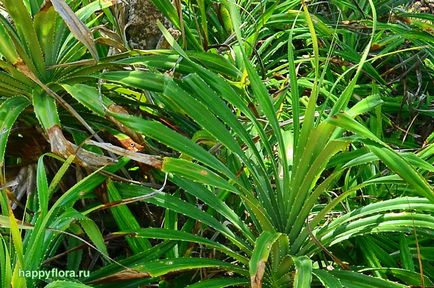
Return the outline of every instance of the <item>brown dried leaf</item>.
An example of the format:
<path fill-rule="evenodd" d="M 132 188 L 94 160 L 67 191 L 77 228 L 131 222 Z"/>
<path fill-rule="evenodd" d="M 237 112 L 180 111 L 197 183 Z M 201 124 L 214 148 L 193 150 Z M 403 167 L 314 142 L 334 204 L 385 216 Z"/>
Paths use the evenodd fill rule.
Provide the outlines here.
<path fill-rule="evenodd" d="M 262 288 L 262 281 L 265 270 L 266 262 L 264 261 L 260 261 L 258 266 L 258 270 L 256 274 L 255 275 L 251 277 L 251 288 Z"/>
<path fill-rule="evenodd" d="M 47 130 L 52 152 L 62 157 L 66 158 L 72 155 L 76 155 L 75 162 L 81 166 L 88 167 L 86 166 L 94 167 L 98 167 L 112 164 L 116 161 L 108 157 L 97 154 L 83 149 L 72 143 L 66 139 L 60 127 L 58 126 L 54 126 Z"/>
<path fill-rule="evenodd" d="M 100 278 L 90 282 L 90 284 L 97 284 L 110 283 L 118 281 L 124 281 L 138 279 L 149 278 L 151 274 L 132 270 L 125 270 L 106 277 Z"/>
<path fill-rule="evenodd" d="M 118 121 L 117 119 L 109 114 L 107 116 L 121 131 L 122 132 L 130 137 L 135 142 L 141 145 L 145 144 L 144 143 L 143 138 L 142 136 Z M 126 109 L 121 106 L 116 104 L 113 104 L 108 107 L 107 108 L 109 112 L 113 113 L 129 115 L 128 111 Z"/>
<path fill-rule="evenodd" d="M 91 145 L 96 146 L 121 156 L 125 156 L 131 159 L 136 161 L 153 167 L 159 169 L 161 169 L 162 165 L 162 161 L 161 157 L 153 155 L 146 154 L 140 153 L 126 149 L 113 145 L 109 143 L 100 143 L 92 140 L 88 140 L 84 143 Z"/>
<path fill-rule="evenodd" d="M 50 0 L 53 5 L 55 10 L 59 14 L 66 24 L 71 32 L 76 38 L 78 40 L 86 46 L 94 59 L 98 61 L 99 59 L 95 43 L 91 32 L 88 28 L 77 16 L 73 11 L 66 3 L 64 0 Z"/>

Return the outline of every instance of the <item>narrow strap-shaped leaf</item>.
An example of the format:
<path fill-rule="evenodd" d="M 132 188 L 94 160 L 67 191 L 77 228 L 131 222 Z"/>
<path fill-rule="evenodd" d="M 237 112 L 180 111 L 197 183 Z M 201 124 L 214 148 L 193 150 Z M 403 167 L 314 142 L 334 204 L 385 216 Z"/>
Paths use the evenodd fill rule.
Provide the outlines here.
<path fill-rule="evenodd" d="M 105 96 L 100 94 L 95 87 L 83 84 L 76 84 L 72 85 L 66 84 L 62 84 L 62 87 L 73 97 L 87 108 L 95 113 L 100 116 L 104 116 L 107 109 L 111 104 L 115 103 Z"/>
<path fill-rule="evenodd" d="M 197 98 L 201 100 L 211 111 L 221 119 L 243 140 L 254 153 L 258 159 L 262 159 L 256 147 L 249 134 L 239 121 L 234 114 L 225 103 L 217 94 L 201 77 L 194 73 L 187 76 L 183 78 L 183 82 L 187 84 Z"/>
<path fill-rule="evenodd" d="M 105 72 L 98 76 L 101 79 L 113 82 L 118 83 L 132 87 L 152 91 L 161 92 L 164 90 L 165 78 L 164 76 L 154 73 L 143 71 L 114 71 L 110 72 Z"/>
<path fill-rule="evenodd" d="M 349 142 L 345 141 L 339 141 L 333 140 L 328 143 L 319 154 L 314 161 L 305 175 L 303 179 L 300 183 L 298 187 L 297 186 L 293 188 L 293 191 L 296 192 L 295 196 L 295 200 L 290 208 L 291 208 L 288 221 L 289 225 L 293 225 L 293 223 L 300 215 L 301 210 L 302 210 L 306 200 L 309 196 L 311 187 L 316 184 L 317 181 L 321 175 L 331 157 L 340 151 L 344 150 L 348 146 Z M 301 227 L 297 227 L 296 229 L 291 229 L 290 238 L 292 240 L 297 236 Z"/>
<path fill-rule="evenodd" d="M 3 2 L 9 14 L 12 18 L 21 42 L 22 47 L 25 49 L 37 71 L 39 76 L 43 76 L 46 72 L 45 71 L 45 64 L 43 56 L 43 52 L 40 45 L 39 40 L 35 31 L 33 24 L 33 20 L 30 15 L 29 12 L 25 6 L 23 1 L 3 0 Z M 25 63 L 29 65 L 31 63 Z"/>
<path fill-rule="evenodd" d="M 84 54 L 83 51 L 78 51 L 84 49 L 76 49 L 78 43 L 75 41 L 74 37 L 75 35 L 70 33 L 66 27 L 64 21 L 57 21 L 56 26 L 56 39 L 54 40 L 53 51 L 56 51 L 53 56 L 57 56 L 62 55 L 61 63 L 69 62 L 74 59 L 80 59 L 80 54 Z M 93 14 L 99 10 L 103 10 L 112 6 L 120 2 L 116 0 L 96 0 L 86 5 L 75 12 L 75 14 L 80 21 L 84 24 L 90 24 L 96 21 L 89 21 L 89 19 Z M 74 49 L 78 53 L 74 55 L 69 53 L 74 53 Z"/>
<path fill-rule="evenodd" d="M 408 269 L 389 267 L 383 268 L 367 268 L 361 269 L 357 272 L 380 272 L 388 276 L 392 276 L 397 279 L 404 284 L 411 285 L 410 287 L 421 287 L 422 278 L 423 276 L 423 280 L 425 287 L 432 287 L 434 286 L 432 281 L 426 274 L 421 276 L 420 272 L 412 271 L 406 270 Z"/>
<path fill-rule="evenodd" d="M 31 87 L 28 86 L 24 83 L 20 81 L 15 76 L 5 72 L 1 71 L 0 74 L 0 88 L 7 90 L 9 90 L 13 96 L 20 95 L 25 95 L 29 93 L 30 90 L 31 92 Z"/>
<path fill-rule="evenodd" d="M 251 288 L 257 288 L 262 287 L 263 280 L 263 276 L 265 272 L 266 267 L 266 263 L 268 259 L 273 245 L 279 238 L 281 234 L 275 232 L 263 231 L 257 239 L 255 243 L 254 249 L 249 263 L 249 270 L 251 282 Z"/>
<path fill-rule="evenodd" d="M 358 102 L 352 107 L 348 111 L 347 113 L 353 118 L 359 115 L 367 112 L 382 104 L 384 102 L 383 101 L 379 95 L 372 95 L 365 98 Z"/>
<path fill-rule="evenodd" d="M 238 194 L 239 192 L 234 186 L 228 183 L 228 181 L 219 176 L 215 173 L 206 168 L 192 162 L 180 159 L 165 157 L 162 168 L 163 172 L 172 173 L 176 175 L 182 176 L 191 180 L 201 183 L 230 191 L 234 193 Z"/>
<path fill-rule="evenodd" d="M 265 166 L 262 160 L 264 158 L 260 154 L 252 139 L 252 137 L 248 132 L 241 124 L 234 114 L 224 102 L 210 86 L 196 74 L 190 74 L 182 80 L 186 83 L 196 97 L 203 103 L 218 117 L 239 136 L 241 140 L 248 146 L 255 156 L 256 159 L 249 159 L 253 157 L 246 157 L 243 150 L 240 155 L 238 148 L 235 150 L 243 161 L 252 171 L 252 175 L 255 179 L 258 187 L 258 195 L 264 203 L 266 205 L 272 201 L 274 197 L 270 197 L 267 192 L 272 190 L 270 181 L 261 181 L 260 179 L 268 179 Z M 260 167 L 256 167 L 257 164 Z"/>
<path fill-rule="evenodd" d="M 293 41 L 294 27 L 299 14 L 297 14 L 296 18 L 293 23 L 292 28 L 289 33 L 288 46 L 288 71 L 290 84 L 291 100 L 293 127 L 294 143 L 298 143 L 299 134 L 300 130 L 300 123 L 299 119 L 300 115 L 299 94 L 295 64 L 295 59 Z M 295 151 L 292 152 L 295 154 Z"/>
<path fill-rule="evenodd" d="M 38 11 L 34 17 L 34 28 L 43 51 L 46 65 L 51 65 L 55 64 L 56 57 L 54 49 L 56 45 L 55 44 L 56 21 L 58 16 L 51 4 L 51 2 L 47 1 L 42 8 Z"/>
<path fill-rule="evenodd" d="M 76 13 L 77 17 L 83 22 L 87 21 L 91 15 L 97 11 L 102 10 L 106 8 L 108 8 L 119 3 L 119 1 L 115 0 L 96 0 L 91 2 L 83 7 L 80 8 Z"/>
<path fill-rule="evenodd" d="M 64 162 L 60 168 L 58 169 L 51 182 L 48 188 L 48 195 L 49 199 L 57 186 L 60 182 L 71 165 L 74 159 L 75 159 L 75 155 L 70 155 Z"/>
<path fill-rule="evenodd" d="M 428 199 L 416 197 L 401 197 L 397 198 L 378 202 L 367 205 L 337 218 L 324 228 L 320 233 L 327 233 L 324 231 L 330 231 L 357 219 L 371 215 L 384 213 L 392 211 L 414 210 L 423 213 L 434 211 L 434 207 Z M 311 229 L 314 229 L 324 218 L 335 206 L 341 202 L 352 193 L 368 185 L 378 183 L 375 181 L 370 181 L 368 180 L 345 192 L 340 195 L 323 208 L 310 222 L 311 228 L 307 227 L 301 232 L 299 236 L 291 247 L 293 253 L 298 253 L 300 246 L 305 244 L 304 240 L 308 238 L 311 232 L 307 232 Z M 300 253 L 305 253 L 309 249 L 305 247 L 300 250 Z M 309 244 L 308 246 L 313 246 Z"/>
<path fill-rule="evenodd" d="M 294 262 L 296 269 L 295 277 L 294 282 L 294 288 L 307 288 L 311 287 L 312 277 L 312 261 L 307 257 L 305 256 L 295 257 Z"/>
<path fill-rule="evenodd" d="M 17 52 L 13 41 L 8 31 L 5 26 L 7 21 L 3 19 L 2 20 L 4 21 L 0 21 L 0 39 L 2 39 L 2 45 L 0 45 L 0 54 L 5 57 L 5 59 L 9 61 L 11 64 L 15 64 L 19 61 L 19 56 Z M 0 18 L 3 18 L 3 15 L 0 15 Z"/>
<path fill-rule="evenodd" d="M 382 268 L 382 264 L 377 254 L 381 254 L 381 247 L 379 247 L 368 237 L 360 237 L 356 240 L 357 245 L 362 252 L 363 250 L 363 257 L 368 266 L 374 268 Z M 374 276 L 379 277 L 383 276 L 382 275 L 379 271 L 375 270 L 376 271 L 373 271 Z"/>
<path fill-rule="evenodd" d="M 13 278 L 12 283 L 13 281 L 24 282 L 16 278 L 21 278 L 23 277 L 18 277 L 17 273 L 17 269 L 21 269 L 21 268 L 25 267 L 26 263 L 24 260 L 24 248 L 23 241 L 21 237 L 21 231 L 17 220 L 10 206 L 8 204 L 8 212 L 9 216 L 8 218 L 9 222 L 10 234 L 11 236 L 14 249 L 14 253 L 16 257 L 14 273 L 13 274 Z"/>
<path fill-rule="evenodd" d="M 302 1 L 303 12 L 309 32 L 311 36 L 312 42 L 312 47 L 314 56 L 313 60 L 314 76 L 314 81 L 305 113 L 302 127 L 300 132 L 300 136 L 298 140 L 295 144 L 297 149 L 294 158 L 294 166 L 297 167 L 303 152 L 302 148 L 306 146 L 308 141 L 310 141 L 311 133 L 314 126 L 316 103 L 318 98 L 319 92 L 320 71 L 319 56 L 319 48 L 318 39 L 312 19 L 306 3 Z"/>
<path fill-rule="evenodd" d="M 219 141 L 245 161 L 248 162 L 239 144 L 221 121 L 219 121 L 215 115 L 209 111 L 208 107 L 194 98 L 186 91 L 177 85 L 172 81 L 168 81 L 165 87 L 164 93 L 168 98 L 176 103 L 186 111 L 188 115 L 192 117 L 192 118 Z"/>
<path fill-rule="evenodd" d="M 345 109 L 352 95 L 359 76 L 362 70 L 364 64 L 368 56 L 373 41 L 375 36 L 375 32 L 377 27 L 377 16 L 375 6 L 372 0 L 368 0 L 372 13 L 372 30 L 371 35 L 369 41 L 364 50 L 355 74 L 353 78 L 350 82 L 345 88 L 338 100 L 333 107 L 331 111 L 330 115 L 335 115 L 341 110 Z"/>
<path fill-rule="evenodd" d="M 375 154 L 393 171 L 397 174 L 414 188 L 418 194 L 427 198 L 434 203 L 434 190 L 424 177 L 423 177 L 404 159 L 397 153 L 389 148 L 380 146 L 376 144 L 367 145 L 370 150 Z"/>
<path fill-rule="evenodd" d="M 39 206 L 41 213 L 39 217 L 45 217 L 48 211 L 49 193 L 47 175 L 46 177 L 45 165 L 43 161 L 44 157 L 44 155 L 43 155 L 38 159 L 37 170 L 37 177 L 36 181 L 37 187 L 37 192 L 39 200 Z"/>
<path fill-rule="evenodd" d="M 424 178 L 405 160 L 397 153 L 390 148 L 382 141 L 365 127 L 353 119 L 346 113 L 341 113 L 331 117 L 328 121 L 333 124 L 354 132 L 365 138 L 375 141 L 377 143 L 367 144 L 368 148 L 391 169 L 406 181 L 421 195 L 426 197 L 432 201 L 434 201 L 434 191 Z"/>
<path fill-rule="evenodd" d="M 13 65 L 17 63 L 8 59 L 8 61 L 4 61 L 5 59 L 4 60 L 0 60 L 0 68 L 1 68 L 5 71 L 7 71 L 7 74 L 11 76 L 15 81 L 18 81 L 24 84 L 20 87 L 30 94 L 31 90 L 31 86 L 32 88 L 34 86 L 34 82 L 17 69 L 18 68 Z M 4 39 L 2 37 L 4 36 L 0 35 L 0 39 Z M 2 22 L 0 20 L 0 29 L 1 27 Z M 0 18 L 1 20 L 1 15 Z"/>
<path fill-rule="evenodd" d="M 288 187 L 290 178 L 286 152 L 281 128 L 278 122 L 274 105 L 273 104 L 272 99 L 266 88 L 247 56 L 244 50 L 242 33 L 241 28 L 241 22 L 238 7 L 234 0 L 230 0 L 226 2 L 229 7 L 231 17 L 237 39 L 240 44 L 240 46 L 244 64 L 247 70 L 250 81 L 250 85 L 254 95 L 258 102 L 264 114 L 267 118 L 273 130 L 274 137 L 276 137 L 278 145 L 279 156 L 283 173 L 278 173 L 275 171 L 276 179 L 277 199 L 280 210 L 284 209 L 284 203 L 283 198 L 285 193 L 283 187 Z M 276 169 L 278 164 L 275 162 L 273 156 L 272 161 L 272 165 L 274 169 Z"/>
<path fill-rule="evenodd" d="M 115 221 L 120 229 L 124 231 L 127 230 L 139 230 L 140 226 L 130 209 L 126 206 L 120 206 L 112 207 L 111 210 Z M 131 249 L 134 253 L 138 253 L 145 250 L 150 248 L 151 246 L 150 242 L 147 239 L 131 237 L 127 237 L 126 240 L 129 245 Z M 113 202 L 122 200 L 122 198 L 112 181 L 108 181 L 107 186 L 109 201 Z"/>
<path fill-rule="evenodd" d="M 323 236 L 319 237 L 321 242 L 323 242 L 325 246 L 330 246 L 356 236 L 370 234 L 389 232 L 409 232 L 415 229 L 419 230 L 418 233 L 425 233 L 429 235 L 434 235 L 434 217 L 428 215 L 417 213 L 401 212 L 403 213 L 389 213 L 365 217 L 334 229 L 325 229 Z"/>
<path fill-rule="evenodd" d="M 56 125 L 60 126 L 60 121 L 58 113 L 55 99 L 44 92 L 42 89 L 36 88 L 33 92 L 33 102 L 34 112 L 42 127 L 47 131 L 51 128 Z"/>
<path fill-rule="evenodd" d="M 247 279 L 243 278 L 216 278 L 212 279 L 209 279 L 198 282 L 197 283 L 186 286 L 186 288 L 214 288 L 235 287 L 249 287 L 249 282 Z"/>
<path fill-rule="evenodd" d="M 114 235 L 130 234 L 135 237 L 139 237 L 155 239 L 162 239 L 169 240 L 184 241 L 192 243 L 202 244 L 210 248 L 218 250 L 244 264 L 248 264 L 248 259 L 242 255 L 233 250 L 218 242 L 207 239 L 203 237 L 186 232 L 177 230 L 160 228 L 140 228 L 136 229 L 131 229 L 113 233 Z"/>
<path fill-rule="evenodd" d="M 196 64 L 197 72 L 201 77 L 221 98 L 226 100 L 240 110 L 243 114 L 247 116 L 256 129 L 256 131 L 259 135 L 265 151 L 274 163 L 272 166 L 274 177 L 277 179 L 281 177 L 278 169 L 278 165 L 275 160 L 275 156 L 268 136 L 265 132 L 262 125 L 257 120 L 255 116 L 238 92 L 237 92 L 221 77 Z M 264 206 L 267 210 L 267 212 L 276 224 L 275 225 L 283 228 L 283 222 L 282 218 L 279 214 L 283 209 L 283 201 L 280 201 L 276 195 L 275 189 L 265 188 L 264 192 L 261 191 L 264 184 L 260 184 L 258 187 L 258 197 L 264 202 Z M 259 168 L 251 170 L 258 173 L 254 173 L 259 177 Z M 267 191 L 273 191 L 272 195 L 270 192 L 267 196 Z M 265 183 L 268 187 L 271 183 Z M 280 190 L 280 184 L 276 187 Z M 215 106 L 215 104 L 209 104 L 207 105 Z M 261 159 L 268 157 L 264 155 Z M 213 102 L 216 100 L 208 101 L 207 102 Z M 274 208 L 280 206 L 280 209 Z M 250 142 L 248 139 L 246 143 Z M 263 163 L 259 165 L 263 166 Z M 270 178 L 267 175 L 266 178 Z M 263 162 L 262 160 L 258 162 Z"/>
<path fill-rule="evenodd" d="M 308 139 L 305 146 L 296 146 L 298 162 L 294 162 L 291 178 L 291 187 L 288 194 L 285 196 L 287 216 L 289 215 L 291 208 L 294 204 L 299 191 L 300 186 L 301 186 L 306 175 L 312 167 L 312 163 L 316 160 L 319 154 L 323 153 L 323 149 L 327 146 L 332 132 L 335 127 L 325 122 L 323 122 L 309 132 Z M 291 224 L 291 222 L 287 220 L 287 225 Z"/>
<path fill-rule="evenodd" d="M 250 245 L 243 239 L 237 236 L 233 231 L 223 224 L 219 222 L 216 218 L 195 206 L 172 195 L 160 192 L 153 191 L 142 186 L 134 185 L 123 185 L 118 182 L 117 187 L 119 192 L 125 197 L 134 197 L 143 196 L 150 193 L 153 197 L 142 197 L 143 201 L 177 212 L 200 222 L 211 227 L 223 235 L 241 249 L 246 252 L 250 251 Z"/>
<path fill-rule="evenodd" d="M 255 237 L 249 227 L 244 223 L 239 215 L 220 198 L 214 193 L 208 189 L 206 187 L 203 183 L 195 183 L 191 181 L 175 176 L 171 179 L 173 183 L 185 190 L 185 192 L 190 194 L 199 199 L 218 213 L 224 217 L 231 222 L 231 224 L 238 228 L 248 238 L 253 242 Z"/>
<path fill-rule="evenodd" d="M 337 270 L 333 270 L 328 272 L 338 278 L 344 287 L 361 288 L 404 288 L 408 286 L 397 283 L 379 278 L 368 276 L 357 272 L 349 271 Z"/>
<path fill-rule="evenodd" d="M 325 287 L 326 288 L 341 288 L 343 287 L 341 283 L 337 278 L 332 275 L 327 271 L 326 270 L 314 269 L 312 272 L 313 275 L 321 281 L 321 282 Z"/>
<path fill-rule="evenodd" d="M 45 253 L 41 247 L 43 245 L 46 228 L 56 220 L 55 216 L 58 216 L 61 212 L 70 207 L 83 196 L 91 191 L 104 182 L 107 177 L 96 171 L 84 178 L 73 186 L 56 201 L 50 209 L 45 217 L 39 217 L 35 225 L 34 231 L 29 238 L 26 239 L 26 245 L 27 249 L 26 254 L 26 262 L 28 270 L 33 270 L 37 269 L 41 263 L 39 262 L 42 258 L 43 253 Z M 121 161 L 109 167 L 105 168 L 105 171 L 113 173 L 123 167 L 129 160 L 123 157 Z"/>
<path fill-rule="evenodd" d="M 300 236 L 300 232 L 308 217 L 311 212 L 311 210 L 317 202 L 322 193 L 324 193 L 330 186 L 341 174 L 340 172 L 334 172 L 319 184 L 315 189 L 304 202 L 301 210 L 294 222 L 289 234 Z M 292 232 L 296 230 L 298 232 Z M 290 239 L 293 241 L 296 239 Z"/>
<path fill-rule="evenodd" d="M 0 283 L 3 287 L 7 287 L 11 284 L 12 273 L 11 258 L 8 250 L 8 246 L 2 235 L 0 235 Z"/>
<path fill-rule="evenodd" d="M 424 160 L 419 156 L 417 154 L 404 152 L 399 154 L 403 159 L 416 168 L 423 171 L 424 170 L 434 172 L 434 166 L 427 161 Z M 349 161 L 341 167 L 344 169 L 359 165 L 364 165 L 370 162 L 377 161 L 381 159 L 372 152 L 368 152 L 360 155 L 361 156 L 356 157 Z"/>
<path fill-rule="evenodd" d="M 145 120 L 139 117 L 122 114 L 113 114 L 113 117 L 128 127 L 140 133 L 156 140 L 180 152 L 190 156 L 216 170 L 216 171 L 220 171 L 232 179 L 236 178 L 234 174 L 221 162 L 218 159 L 203 148 L 189 139 L 175 132 L 164 125 L 158 122 Z"/>
<path fill-rule="evenodd" d="M 369 139 L 378 143 L 384 146 L 388 145 L 385 143 L 380 139 L 373 133 L 368 129 L 357 121 L 351 116 L 347 113 L 343 112 L 336 115 L 334 115 L 327 120 L 328 123 L 335 125 L 353 132 L 356 133 L 362 137 Z"/>
<path fill-rule="evenodd" d="M 173 259 L 167 259 L 155 261 L 143 264 L 135 267 L 135 270 L 148 274 L 152 277 L 156 277 L 175 272 L 180 271 L 200 269 L 207 268 L 216 268 L 221 270 L 226 271 L 232 272 L 237 274 L 247 276 L 248 272 L 239 266 L 215 259 L 203 258 L 175 258 Z"/>
<path fill-rule="evenodd" d="M 400 250 L 399 248 L 401 262 L 404 269 L 411 271 L 415 271 L 415 266 L 413 261 L 413 257 L 409 247 L 409 242 L 407 238 L 407 235 L 402 235 L 400 238 Z"/>
<path fill-rule="evenodd" d="M 104 257 L 108 257 L 108 253 L 107 248 L 105 244 L 104 238 L 97 224 L 92 220 L 88 218 L 85 219 L 81 220 L 80 219 L 80 224 L 83 229 L 89 238 L 95 246 Z"/>
<path fill-rule="evenodd" d="M 91 288 L 92 286 L 87 285 L 77 282 L 62 280 L 57 280 L 46 285 L 44 288 L 62 288 L 66 287 L 73 288 Z"/>
<path fill-rule="evenodd" d="M 402 197 L 398 198 L 372 203 L 354 210 L 336 219 L 327 225 L 327 229 L 333 229 L 351 221 L 367 216 L 392 211 L 401 210 L 412 210 L 420 212 L 434 212 L 434 207 L 428 199 L 417 197 Z"/>
<path fill-rule="evenodd" d="M 87 283 L 96 282 L 107 277 L 107 276 L 115 274 L 122 271 L 126 267 L 134 267 L 143 263 L 146 263 L 164 257 L 170 249 L 172 249 L 177 243 L 173 241 L 165 241 L 155 245 L 148 249 L 138 253 L 117 261 L 117 263 L 109 263 L 97 270 L 91 272 L 90 276 L 86 278 Z"/>
<path fill-rule="evenodd" d="M 334 199 L 321 210 L 313 219 L 309 221 L 309 226 L 304 227 L 291 246 L 291 253 L 297 253 L 300 247 L 305 244 L 311 232 L 310 230 L 323 221 L 328 213 L 330 213 L 336 205 L 340 203 L 352 193 L 366 186 L 371 185 L 390 183 L 394 183 L 395 184 L 399 177 L 396 175 L 391 175 L 394 177 L 387 176 L 371 179 L 373 180 L 368 180 L 346 191 Z M 388 210 L 401 209 L 406 209 L 399 206 L 406 202 L 408 208 L 408 201 L 414 201 L 413 204 L 417 203 L 416 207 L 423 210 L 429 209 L 430 200 L 423 198 L 409 198 L 412 200 L 406 200 L 407 198 L 392 199 L 394 200 L 398 200 L 398 203 L 391 203 L 386 206 L 380 203 L 380 206 L 372 207 L 375 211 L 382 211 L 381 209 L 385 207 L 391 208 Z M 344 220 L 350 217 L 359 217 L 359 213 L 351 214 L 351 213 L 338 217 L 333 223 L 336 221 L 336 226 L 341 225 Z M 311 195 L 313 196 L 324 183 L 331 178 L 328 178 L 315 189 L 316 191 Z M 367 214 L 371 214 L 371 209 L 368 209 Z M 309 199 L 309 203 L 313 203 L 313 199 Z M 371 205 L 378 205 L 378 203 L 368 204 Z M 305 217 L 301 218 L 305 220 Z"/>
<path fill-rule="evenodd" d="M 0 106 L 0 167 L 3 166 L 6 147 L 9 135 L 14 124 L 19 115 L 31 102 L 25 97 L 20 96 L 16 97 L 10 98 L 4 101 Z"/>

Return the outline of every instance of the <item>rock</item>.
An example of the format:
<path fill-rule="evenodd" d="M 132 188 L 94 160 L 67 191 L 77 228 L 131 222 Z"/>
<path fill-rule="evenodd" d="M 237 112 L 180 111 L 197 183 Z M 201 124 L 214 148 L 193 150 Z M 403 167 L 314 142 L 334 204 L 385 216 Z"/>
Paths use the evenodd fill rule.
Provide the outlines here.
<path fill-rule="evenodd" d="M 160 21 L 165 27 L 170 28 L 169 22 L 154 5 L 151 0 L 128 0 L 129 5 L 127 6 L 128 14 L 128 22 L 126 26 L 126 34 L 130 47 L 134 49 L 142 49 L 144 50 L 155 49 L 160 40 L 162 34 L 157 25 L 157 21 Z"/>

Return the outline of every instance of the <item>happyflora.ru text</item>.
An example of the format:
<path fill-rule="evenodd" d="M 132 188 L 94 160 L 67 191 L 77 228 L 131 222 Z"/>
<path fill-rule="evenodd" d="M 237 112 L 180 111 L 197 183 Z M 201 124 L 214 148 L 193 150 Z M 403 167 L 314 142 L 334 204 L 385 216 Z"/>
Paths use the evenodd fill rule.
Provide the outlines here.
<path fill-rule="evenodd" d="M 86 270 L 81 270 L 77 271 L 71 270 L 58 270 L 57 268 L 53 268 L 50 270 L 19 270 L 19 276 L 22 277 L 36 279 L 48 279 L 53 278 L 51 279 L 66 278 L 76 278 L 89 277 L 90 273 L 90 271 Z"/>

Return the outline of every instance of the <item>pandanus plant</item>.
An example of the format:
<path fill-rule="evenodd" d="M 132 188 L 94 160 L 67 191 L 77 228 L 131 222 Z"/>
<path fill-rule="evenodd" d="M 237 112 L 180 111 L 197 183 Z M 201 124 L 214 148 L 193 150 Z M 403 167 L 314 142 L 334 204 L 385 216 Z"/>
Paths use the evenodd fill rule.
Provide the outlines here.
<path fill-rule="evenodd" d="M 7 15 L 0 15 L 0 37 L 2 44 L 0 48 L 0 61 L 1 75 L 0 93 L 3 98 L 1 109 L 2 115 L 2 125 L 1 146 L 0 153 L 2 166 L 6 142 L 11 129 L 19 115 L 27 107 L 31 105 L 36 116 L 50 143 L 51 151 L 65 158 L 76 153 L 76 161 L 82 165 L 98 167 L 113 162 L 110 158 L 99 155 L 83 149 L 78 149 L 77 145 L 66 139 L 63 133 L 58 111 L 59 105 L 74 117 L 98 140 L 102 142 L 101 138 L 95 134 L 94 128 L 81 116 L 65 98 L 71 83 L 91 81 L 95 82 L 91 75 L 111 66 L 99 58 L 107 56 L 108 48 L 95 43 L 93 35 L 88 26 L 99 24 L 99 17 L 94 16 L 95 12 L 103 10 L 110 14 L 107 8 L 117 3 L 113 1 L 94 1 L 81 8 L 75 13 L 63 0 L 44 1 L 10 1 L 6 0 L 2 2 Z M 118 112 L 127 113 L 123 108 L 119 107 L 105 97 L 105 110 L 112 109 Z M 132 131 L 123 131 L 131 134 L 132 138 L 141 142 Z M 86 106 L 92 108 L 91 99 L 87 99 Z M 93 111 L 104 117 L 105 111 Z M 100 42 L 106 43 L 105 38 L 100 37 Z M 117 47 L 121 47 L 122 43 L 117 43 Z"/>
<path fill-rule="evenodd" d="M 1 279 L 2 287 L 35 287 L 41 281 L 37 279 L 23 278 L 19 271 L 37 271 L 46 257 L 56 251 L 51 245 L 62 237 L 65 230 L 71 229 L 77 233 L 85 232 L 97 248 L 102 254 L 107 254 L 102 235 L 95 223 L 84 215 L 73 209 L 73 205 L 87 192 L 91 192 L 107 178 L 95 172 L 82 180 L 70 189 L 50 208 L 49 203 L 61 179 L 72 162 L 95 169 L 115 162 L 112 158 L 86 150 L 69 140 L 64 134 L 58 111 L 60 106 L 71 115 L 93 135 L 96 128 L 80 115 L 70 100 L 65 99 L 72 83 L 91 81 L 95 83 L 95 79 L 90 75 L 111 66 L 100 59 L 107 55 L 108 47 L 96 44 L 93 35 L 88 27 L 99 24 L 101 14 L 95 17 L 95 13 L 111 13 L 106 9 L 117 3 L 113 1 L 95 1 L 83 6 L 75 12 L 62 0 L 44 1 L 1 1 L 0 30 L 0 124 L 1 132 L 0 137 L 1 197 Z M 23 222 L 18 223 L 8 201 L 15 197 L 6 193 L 8 187 L 20 184 L 21 176 L 6 184 L 3 173 L 12 159 L 5 159 L 6 144 L 15 145 L 9 137 L 17 122 L 22 126 L 34 127 L 40 125 L 48 140 L 53 153 L 49 155 L 63 162 L 50 186 L 46 174 L 44 160 L 46 151 L 39 151 L 35 182 L 36 194 L 33 187 L 27 189 L 30 194 L 24 211 Z M 129 113 L 108 98 L 104 98 L 105 110 L 93 111 L 91 105 L 87 105 L 93 112 L 105 118 L 115 133 L 121 131 L 131 135 L 130 142 L 140 148 L 141 138 L 106 114 L 106 110 L 112 110 L 118 113 Z M 126 164 L 126 159 L 120 159 L 105 172 L 115 172 Z M 9 235 L 9 231 L 13 241 L 13 248 L 7 244 L 3 235 Z M 85 106 L 95 99 L 76 100 Z M 67 125 L 73 125 L 77 122 L 70 121 Z M 97 134 L 96 140 L 102 141 Z M 74 223 L 81 223 L 81 228 Z M 98 90 L 95 84 L 93 89 Z M 34 120 L 34 114 L 38 120 Z"/>
<path fill-rule="evenodd" d="M 123 114 L 111 115 L 126 126 L 179 152 L 180 157 L 164 157 L 161 169 L 180 190 L 174 194 L 155 191 L 139 185 L 108 182 L 108 194 L 127 199 L 138 199 L 167 209 L 163 228 L 146 228 L 124 229 L 113 234 L 141 238 L 165 240 L 140 254 L 146 261 L 131 257 L 119 262 L 130 267 L 126 271 L 117 264 L 108 265 L 95 272 L 86 280 L 93 284 L 108 285 L 113 281 L 125 281 L 131 285 L 158 283 L 162 285 L 187 285 L 191 287 L 289 287 L 323 286 L 328 287 L 404 287 L 432 282 L 428 277 L 415 271 L 414 258 L 414 244 L 408 245 L 407 235 L 418 235 L 420 242 L 429 241 L 433 231 L 434 191 L 422 174 L 433 169 L 425 160 L 432 156 L 433 144 L 428 145 L 416 154 L 397 152 L 362 124 L 360 116 L 381 105 L 382 101 L 378 95 L 372 95 L 348 107 L 371 46 L 374 32 L 357 65 L 353 66 L 354 75 L 339 97 L 328 99 L 333 104 L 326 117 L 318 117 L 317 103 L 321 82 L 318 42 L 313 22 L 305 4 L 303 13 L 312 41 L 315 78 L 305 110 L 301 109 L 292 41 L 288 45 L 289 78 L 292 119 L 279 120 L 282 114 L 246 55 L 239 13 L 235 3 L 228 2 L 226 7 L 231 17 L 248 80 L 237 86 L 194 61 L 171 37 L 168 32 L 163 32 L 181 59 L 178 65 L 192 67 L 193 71 L 180 79 L 142 71 L 121 71 L 102 73 L 101 79 L 152 92 L 164 103 L 195 122 L 200 129 L 191 140 L 160 122 Z M 390 193 L 389 200 L 369 203 L 353 208 L 346 202 L 362 189 L 383 187 L 389 185 L 404 193 Z M 375 173 L 366 178 L 351 177 L 351 168 L 379 161 L 389 169 L 390 175 Z M 349 254 L 335 255 L 340 249 L 357 250 L 367 260 L 365 267 Z M 158 67 L 151 57 L 144 56 L 119 61 Z M 202 281 L 194 283 L 200 276 L 185 271 L 202 269 Z M 374 28 L 376 24 L 375 6 L 370 0 Z M 394 245 L 380 244 L 385 234 Z M 162 81 L 148 85 L 153 77 L 163 77 Z M 398 259 L 391 256 L 392 251 L 398 252 Z M 250 102 L 256 103 L 256 110 L 249 106 Z"/>

